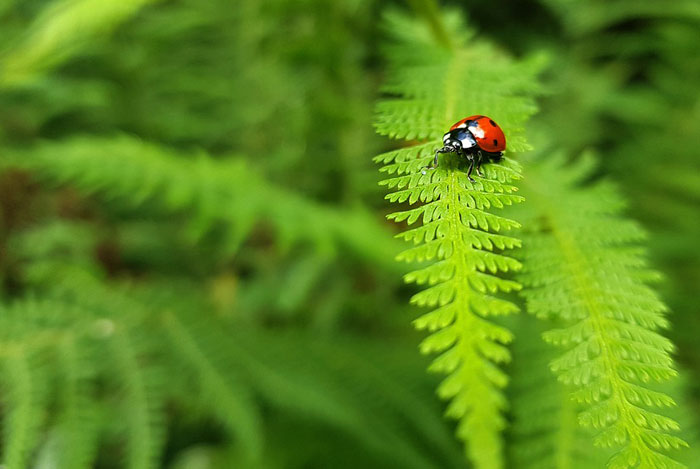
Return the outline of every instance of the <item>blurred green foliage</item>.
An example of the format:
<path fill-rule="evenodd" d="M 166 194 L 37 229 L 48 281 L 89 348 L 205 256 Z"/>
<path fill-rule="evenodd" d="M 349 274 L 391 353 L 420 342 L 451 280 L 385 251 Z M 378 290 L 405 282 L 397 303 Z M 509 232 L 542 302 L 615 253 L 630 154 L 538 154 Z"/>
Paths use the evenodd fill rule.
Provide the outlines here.
<path fill-rule="evenodd" d="M 669 331 L 684 379 L 663 388 L 683 406 L 672 412 L 691 448 L 676 457 L 692 466 L 696 461 L 700 358 L 697 286 L 700 281 L 700 56 L 700 6 L 696 0 L 664 0 L 651 4 L 622 0 L 541 0 L 478 2 L 383 2 L 372 0 L 160 0 L 0 0 L 0 387 L 2 419 L 2 463 L 8 468 L 296 468 L 357 467 L 444 468 L 469 466 L 434 390 L 438 382 L 415 349 L 421 338 L 410 325 L 420 312 L 406 305 L 415 288 L 401 285 L 402 266 L 392 260 L 400 250 L 371 156 L 396 148 L 372 129 L 374 104 L 385 91 L 387 65 L 398 53 L 388 40 L 386 12 L 399 8 L 427 27 L 403 30 L 435 35 L 435 16 L 449 11 L 450 28 L 465 19 L 476 38 L 522 65 L 547 59 L 538 88 L 540 114 L 527 123 L 526 135 L 538 153 L 514 156 L 546 192 L 550 154 L 577 155 L 590 150 L 599 161 L 576 190 L 590 198 L 586 182 L 608 178 L 620 187 L 627 202 L 626 214 L 646 228 L 652 264 L 665 276 L 658 290 L 671 309 Z M 576 407 L 545 365 L 559 354 L 540 339 L 549 325 L 525 315 L 502 322 L 514 333 L 504 440 L 505 467 L 601 467 L 609 453 L 592 448 L 592 436 L 576 424 Z M 438 130 L 421 126 L 409 114 L 405 120 L 416 139 Z M 523 82 L 507 75 L 502 86 Z"/>

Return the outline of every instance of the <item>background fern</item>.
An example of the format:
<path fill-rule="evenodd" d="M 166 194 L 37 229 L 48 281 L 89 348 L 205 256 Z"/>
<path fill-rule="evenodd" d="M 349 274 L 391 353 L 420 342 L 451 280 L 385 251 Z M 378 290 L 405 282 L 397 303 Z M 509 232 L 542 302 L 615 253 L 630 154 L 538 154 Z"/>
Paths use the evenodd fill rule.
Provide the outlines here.
<path fill-rule="evenodd" d="M 687 446 L 684 441 L 669 434 L 680 429 L 678 423 L 650 409 L 676 406 L 671 398 L 648 387 L 649 382 L 663 382 L 677 375 L 669 355 L 674 345 L 655 331 L 667 327 L 666 307 L 645 283 L 657 277 L 648 269 L 635 244 L 644 238 L 643 233 L 636 224 L 619 218 L 621 199 L 610 186 L 602 183 L 582 191 L 575 186 L 591 172 L 589 160 L 583 160 L 575 166 L 561 170 L 561 159 L 534 166 L 528 192 L 532 211 L 528 224 L 534 232 L 524 240 L 531 248 L 523 251 L 523 262 L 527 267 L 519 277 L 525 288 L 522 293 L 527 300 L 528 310 L 537 316 L 561 320 L 561 326 L 543 333 L 545 341 L 569 349 L 565 354 L 551 361 L 550 366 L 562 383 L 579 388 L 572 395 L 574 400 L 587 406 L 578 414 L 579 424 L 601 430 L 593 441 L 598 447 L 624 447 L 613 456 L 608 465 L 613 468 L 642 467 L 675 467 L 674 462 L 660 451 Z"/>
<path fill-rule="evenodd" d="M 512 377 L 512 384 L 509 389 L 513 409 L 513 421 L 509 429 L 509 440 L 513 442 L 508 449 L 508 466 L 527 468 L 604 468 L 617 449 L 603 448 L 594 446 L 595 429 L 582 427 L 578 421 L 578 414 L 590 405 L 572 399 L 571 388 L 562 386 L 550 370 L 549 364 L 558 358 L 559 350 L 546 343 L 541 338 L 547 327 L 553 327 L 559 320 L 552 318 L 541 324 L 536 324 L 521 316 L 518 321 L 519 336 L 513 345 L 513 363 L 509 370 Z M 697 423 L 684 409 L 688 408 L 688 402 L 682 402 L 680 406 L 663 409 L 665 413 L 680 423 L 683 437 L 690 445 L 690 449 L 674 452 L 674 456 L 689 467 L 693 467 L 697 458 Z M 656 389 L 676 398 L 686 395 L 685 380 L 675 380 Z"/>
<path fill-rule="evenodd" d="M 107 139 L 85 138 L 56 143 L 33 149 L 30 157 L 20 158 L 28 168 L 52 181 L 63 184 L 71 183 L 86 194 L 94 193 L 110 203 L 126 208 L 148 206 L 152 215 L 186 214 L 188 225 L 184 233 L 194 244 L 219 227 L 220 248 L 224 254 L 235 253 L 254 227 L 264 223 L 274 229 L 274 234 L 285 248 L 303 241 L 331 257 L 338 245 L 361 256 L 374 256 L 369 262 L 387 262 L 382 254 L 393 247 L 385 232 L 366 211 L 358 207 L 339 212 L 328 208 L 317 202 L 277 187 L 265 180 L 242 158 L 230 158 L 218 161 L 205 154 L 189 158 L 126 136 L 120 136 Z M 95 158 L 94 148 L 101 148 L 101 157 Z M 354 229 L 350 230 L 343 221 L 351 221 Z M 252 191 L 256 192 L 256 198 L 245 198 Z"/>
<path fill-rule="evenodd" d="M 0 464 L 9 468 L 336 468 L 602 467 L 624 444 L 608 449 L 594 446 L 597 431 L 579 426 L 577 414 L 592 407 L 569 399 L 576 390 L 559 383 L 547 365 L 568 351 L 543 342 L 541 332 L 565 327 L 571 291 L 554 285 L 520 289 L 524 296 L 547 294 L 550 317 L 492 315 L 528 308 L 516 291 L 533 274 L 527 260 L 544 254 L 533 241 L 550 238 L 534 189 L 557 191 L 555 209 L 585 205 L 598 228 L 575 233 L 581 252 L 592 255 L 612 243 L 607 261 L 635 260 L 600 288 L 619 296 L 624 276 L 646 292 L 646 257 L 626 252 L 627 246 L 649 247 L 650 262 L 667 280 L 650 284 L 674 314 L 657 316 L 674 324 L 663 331 L 675 345 L 653 336 L 677 358 L 680 379 L 639 385 L 674 399 L 676 407 L 649 410 L 679 423 L 680 431 L 668 431 L 691 447 L 662 453 L 692 468 L 696 461 L 698 365 L 696 288 L 698 278 L 697 173 L 697 6 L 692 0 L 646 5 L 623 1 L 497 0 L 489 9 L 476 2 L 337 0 L 199 1 L 0 0 Z M 509 141 L 507 159 L 484 168 L 488 177 L 469 184 L 457 159 L 444 157 L 438 170 L 421 175 L 447 125 L 474 112 L 486 112 L 504 127 Z M 555 162 L 552 154 L 579 155 L 593 148 L 601 164 L 576 176 L 578 156 Z M 444 322 L 467 301 L 458 318 L 477 321 L 486 337 Z M 401 258 L 418 260 L 410 274 L 393 258 L 405 247 L 392 233 L 412 244 Z M 633 226 L 649 238 L 623 240 L 610 229 Z M 421 311 L 407 306 L 411 297 L 437 308 L 412 324 Z M 451 267 L 461 257 L 445 250 L 455 244 L 468 253 L 458 275 Z M 422 341 L 424 350 L 443 348 L 433 365 L 415 349 Z M 382 187 L 369 155 L 378 155 L 386 182 Z M 446 406 L 458 420 L 444 419 L 442 397 L 458 392 Z M 600 180 L 614 181 L 620 194 L 601 189 Z M 454 206 L 475 226 L 458 225 Z M 626 202 L 625 216 L 607 211 Z M 467 439 L 468 459 L 454 430 Z M 454 298 L 435 296 L 457 287 Z M 667 353 L 649 352 L 667 364 Z M 447 340 L 458 331 L 460 346 Z M 489 369 L 489 379 L 472 372 Z M 539 150 L 530 158 L 528 141 Z"/>
<path fill-rule="evenodd" d="M 513 345 L 514 360 L 510 370 L 512 381 L 509 391 L 513 409 L 513 421 L 508 433 L 513 443 L 508 449 L 508 466 L 526 468 L 604 468 L 609 457 L 609 451 L 602 451 L 593 446 L 591 433 L 578 424 L 577 414 L 581 406 L 571 399 L 570 390 L 557 383 L 556 377 L 549 371 L 549 363 L 557 357 L 559 352 L 540 339 L 544 330 L 543 326 L 520 316 L 518 323 L 518 338 Z"/>

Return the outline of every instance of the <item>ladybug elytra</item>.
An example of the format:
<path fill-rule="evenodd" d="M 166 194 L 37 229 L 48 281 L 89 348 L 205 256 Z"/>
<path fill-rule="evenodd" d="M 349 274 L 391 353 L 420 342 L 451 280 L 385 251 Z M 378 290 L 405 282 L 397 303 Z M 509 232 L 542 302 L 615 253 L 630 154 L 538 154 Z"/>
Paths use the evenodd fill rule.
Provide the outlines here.
<path fill-rule="evenodd" d="M 435 169 L 438 165 L 438 154 L 443 153 L 449 153 L 453 152 L 467 159 L 470 163 L 467 175 L 470 181 L 474 181 L 471 174 L 475 166 L 478 175 L 483 176 L 480 170 L 482 162 L 499 161 L 506 147 L 506 140 L 503 132 L 496 122 L 487 116 L 479 115 L 473 115 L 456 122 L 443 137 L 443 147 L 436 151 L 433 165 L 425 169 Z"/>

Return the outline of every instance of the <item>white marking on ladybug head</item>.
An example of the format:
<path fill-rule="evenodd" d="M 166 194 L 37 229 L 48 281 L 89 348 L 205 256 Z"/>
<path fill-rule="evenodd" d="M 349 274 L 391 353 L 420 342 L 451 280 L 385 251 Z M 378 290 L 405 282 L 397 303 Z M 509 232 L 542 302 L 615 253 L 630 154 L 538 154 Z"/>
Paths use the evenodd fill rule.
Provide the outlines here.
<path fill-rule="evenodd" d="M 467 126 L 466 122 L 464 123 L 463 123 L 456 128 L 466 128 Z"/>

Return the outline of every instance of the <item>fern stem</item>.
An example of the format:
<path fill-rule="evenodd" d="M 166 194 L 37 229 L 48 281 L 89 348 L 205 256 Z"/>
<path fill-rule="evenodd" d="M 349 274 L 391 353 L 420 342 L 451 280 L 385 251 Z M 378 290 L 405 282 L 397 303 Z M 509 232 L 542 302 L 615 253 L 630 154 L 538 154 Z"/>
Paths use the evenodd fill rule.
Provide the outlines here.
<path fill-rule="evenodd" d="M 556 464 L 557 469 L 574 469 L 572 458 L 574 451 L 574 439 L 577 426 L 576 417 L 576 412 L 574 404 L 569 396 L 562 392 L 560 395 L 561 399 L 560 418 L 560 425 L 558 429 L 558 435 L 556 449 Z"/>
<path fill-rule="evenodd" d="M 454 50 L 454 44 L 444 24 L 440 15 L 438 6 L 435 0 L 409 0 L 410 5 L 417 14 L 423 18 L 430 28 L 437 42 L 441 45 L 450 50 Z"/>
<path fill-rule="evenodd" d="M 450 122 L 458 112 L 455 108 L 459 98 L 459 89 L 462 84 L 460 78 L 463 75 L 464 65 L 469 62 L 459 60 L 459 51 L 455 51 L 455 57 L 450 62 L 446 72 L 444 85 L 445 89 L 445 113 L 444 117 L 446 122 Z"/>
<path fill-rule="evenodd" d="M 453 243 L 455 263 L 454 277 L 458 282 L 455 297 L 456 311 L 455 326 L 459 333 L 458 346 L 461 352 L 463 363 L 471 368 L 472 373 L 464 373 L 464 387 L 460 393 L 468 393 L 480 386 L 486 391 L 478 394 L 501 396 L 501 391 L 492 383 L 484 369 L 485 360 L 477 354 L 474 338 L 482 338 L 485 334 L 469 304 L 469 297 L 472 291 L 469 280 L 476 268 L 467 264 L 472 247 L 466 243 L 462 236 L 456 236 Z M 469 438 L 468 451 L 477 468 L 484 469 L 489 468 L 498 469 L 503 467 L 502 440 L 499 430 L 502 425 L 502 419 L 498 398 L 493 400 L 481 402 L 479 408 L 472 408 L 458 429 L 459 436 L 465 440 Z M 460 217 L 458 192 L 459 184 L 456 170 L 451 170 L 449 177 L 449 223 L 451 233 L 460 233 L 462 229 Z M 484 431 L 484 423 L 488 423 L 495 431 Z"/>

